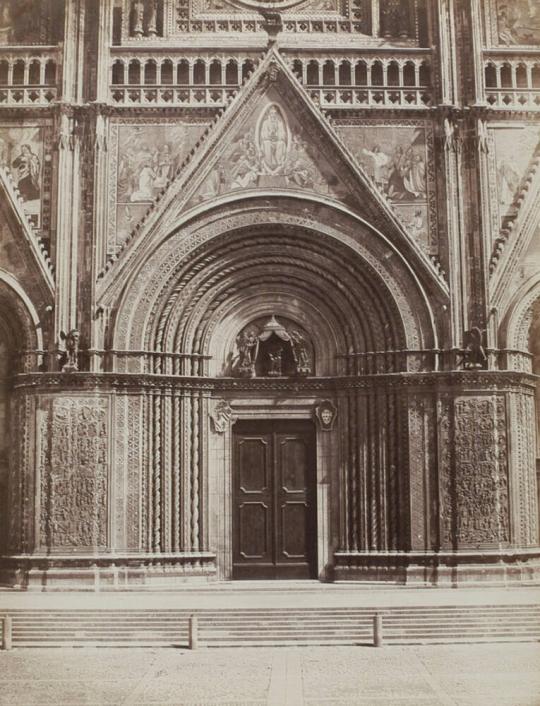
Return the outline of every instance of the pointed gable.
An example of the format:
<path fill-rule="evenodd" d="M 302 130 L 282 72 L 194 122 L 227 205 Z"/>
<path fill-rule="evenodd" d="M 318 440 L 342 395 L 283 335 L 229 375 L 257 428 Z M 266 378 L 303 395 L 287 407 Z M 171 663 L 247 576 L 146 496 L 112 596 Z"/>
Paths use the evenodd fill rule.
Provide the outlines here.
<path fill-rule="evenodd" d="M 125 264 L 148 239 L 158 239 L 184 219 L 224 197 L 235 196 L 294 193 L 337 202 L 344 205 L 392 240 L 408 259 L 422 262 L 423 270 L 441 292 L 447 293 L 447 285 L 436 266 L 414 237 L 410 235 L 384 195 L 343 143 L 329 120 L 312 101 L 275 48 L 271 48 L 250 79 L 200 140 L 187 163 L 158 202 L 153 205 L 116 258 Z M 109 266 L 100 289 L 104 292 L 108 281 L 112 282 L 122 264 Z"/>

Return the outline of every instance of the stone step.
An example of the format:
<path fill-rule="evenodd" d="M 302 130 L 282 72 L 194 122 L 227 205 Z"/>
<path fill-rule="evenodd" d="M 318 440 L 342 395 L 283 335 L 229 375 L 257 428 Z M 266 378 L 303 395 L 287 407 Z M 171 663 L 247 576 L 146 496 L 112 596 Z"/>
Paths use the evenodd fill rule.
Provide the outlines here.
<path fill-rule="evenodd" d="M 240 622 L 260 625 L 282 623 L 300 623 L 308 621 L 312 623 L 353 622 L 367 622 L 373 619 L 375 612 L 365 615 L 323 616 L 317 614 L 301 616 L 293 615 L 266 616 L 250 615 L 242 615 L 226 616 L 222 615 L 210 616 L 194 611 L 190 614 L 167 616 L 81 616 L 77 618 L 64 616 L 34 616 L 11 614 L 14 620 L 19 624 L 36 623 L 51 623 L 60 622 L 73 625 L 91 622 L 95 624 L 111 625 L 123 623 L 159 623 L 174 621 L 180 623 L 189 620 L 190 615 L 196 615 L 202 624 L 217 623 L 225 625 Z M 453 621 L 458 621 L 463 623 L 494 622 L 508 620 L 533 622 L 540 625 L 540 615 L 532 614 L 485 615 L 479 614 L 467 616 L 457 614 L 449 616 L 435 616 L 430 614 L 410 616 L 398 615 L 388 612 L 381 612 L 382 617 L 386 620 L 405 623 L 433 623 Z"/>
<path fill-rule="evenodd" d="M 540 641 L 540 607 L 536 605 L 509 606 L 417 607 L 412 609 L 388 607 L 378 611 L 374 608 L 333 608 L 217 610 L 161 609 L 141 610 L 86 610 L 54 611 L 37 609 L 9 611 L 13 618 L 13 646 L 124 646 L 186 646 L 189 615 L 198 616 L 199 640 L 206 646 L 304 644 L 372 644 L 373 615 L 379 611 L 383 617 L 384 640 L 391 644 L 453 643 L 483 641 Z"/>
<path fill-rule="evenodd" d="M 135 615 L 162 615 L 191 613 L 195 609 L 198 613 L 207 615 L 238 614 L 244 615 L 252 613 L 273 615 L 281 613 L 288 614 L 310 614 L 314 612 L 330 614 L 357 613 L 372 613 L 376 611 L 386 611 L 394 613 L 402 612 L 409 614 L 419 612 L 430 613 L 449 612 L 453 613 L 457 611 L 461 613 L 474 612 L 497 612 L 510 613 L 534 611 L 540 613 L 540 604 L 502 605 L 493 606 L 485 605 L 445 606 L 384 606 L 362 607 L 319 607 L 315 606 L 302 608 L 295 607 L 265 608 L 230 608 L 220 609 L 198 608 L 128 609 L 91 609 L 87 608 L 75 609 L 19 608 L 10 609 L 9 613 L 59 615 Z M 0 616 L 8 611 L 0 608 Z"/>
<path fill-rule="evenodd" d="M 331 625 L 337 622 L 341 625 L 354 624 L 370 624 L 373 616 L 346 617 L 329 619 L 316 616 L 296 617 L 262 618 L 237 616 L 233 618 L 207 617 L 196 613 L 200 626 L 213 625 L 230 626 L 239 625 L 257 626 L 298 625 L 304 624 L 321 625 Z M 113 620 L 100 618 L 68 619 L 61 617 L 50 618 L 38 617 L 26 617 L 13 616 L 14 624 L 19 625 L 68 625 L 73 627 L 90 624 L 102 626 L 106 628 L 118 625 L 133 625 L 142 624 L 149 625 L 186 624 L 189 619 L 188 615 L 180 617 L 176 616 L 169 618 L 132 618 L 126 619 L 118 618 Z M 438 625 L 446 623 L 468 625 L 497 624 L 509 621 L 513 624 L 532 624 L 540 626 L 540 617 L 534 616 L 520 616 L 488 617 L 476 616 L 472 617 L 453 616 L 451 620 L 442 620 L 434 616 L 408 617 L 394 616 L 390 614 L 382 614 L 383 620 L 389 623 L 407 625 Z"/>

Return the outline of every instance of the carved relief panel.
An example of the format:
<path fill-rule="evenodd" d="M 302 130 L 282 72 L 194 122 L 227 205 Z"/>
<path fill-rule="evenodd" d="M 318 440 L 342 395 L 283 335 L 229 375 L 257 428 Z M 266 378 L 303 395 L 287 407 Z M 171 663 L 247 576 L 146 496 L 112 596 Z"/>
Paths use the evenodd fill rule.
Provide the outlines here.
<path fill-rule="evenodd" d="M 37 419 L 38 448 L 37 453 L 40 484 L 40 545 L 43 549 L 64 550 L 88 550 L 107 547 L 108 541 L 108 471 L 109 411 L 107 398 L 89 397 L 59 397 L 43 400 Z"/>
<path fill-rule="evenodd" d="M 441 401 L 440 434 L 439 438 L 442 541 L 444 547 L 460 548 L 464 546 L 479 547 L 509 543 L 509 511 L 507 421 L 506 405 L 504 396 L 496 395 L 489 397 L 460 396 L 453 400 L 445 396 Z"/>

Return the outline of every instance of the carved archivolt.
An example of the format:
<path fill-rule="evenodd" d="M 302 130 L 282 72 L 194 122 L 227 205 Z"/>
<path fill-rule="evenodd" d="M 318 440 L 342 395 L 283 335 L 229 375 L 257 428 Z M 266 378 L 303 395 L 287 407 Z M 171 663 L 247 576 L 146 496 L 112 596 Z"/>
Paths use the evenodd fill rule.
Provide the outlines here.
<path fill-rule="evenodd" d="M 270 205 L 257 199 L 206 213 L 185 228 L 177 230 L 148 255 L 143 266 L 134 271 L 120 301 L 109 341 L 116 350 L 147 350 L 207 354 L 211 346 L 211 333 L 227 315 L 227 302 L 236 302 L 237 307 L 247 299 L 267 298 L 274 292 L 312 303 L 312 309 L 321 310 L 320 322 L 325 317 L 332 321 L 334 332 L 343 331 L 338 354 L 354 351 L 413 349 L 433 346 L 438 337 L 434 327 L 434 316 L 424 291 L 411 270 L 389 243 L 355 219 L 320 203 L 315 214 L 313 206 L 296 199 Z"/>

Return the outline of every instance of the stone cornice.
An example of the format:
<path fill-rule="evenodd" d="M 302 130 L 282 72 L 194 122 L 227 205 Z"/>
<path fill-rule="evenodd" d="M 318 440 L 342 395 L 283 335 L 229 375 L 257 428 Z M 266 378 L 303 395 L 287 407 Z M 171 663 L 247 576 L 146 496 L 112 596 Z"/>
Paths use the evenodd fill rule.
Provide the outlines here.
<path fill-rule="evenodd" d="M 204 393 L 248 393 L 285 392 L 296 395 L 304 393 L 335 392 L 358 389 L 396 391 L 403 389 L 411 391 L 456 392 L 479 392 L 520 390 L 533 394 L 538 376 L 528 373 L 512 371 L 456 371 L 445 372 L 410 373 L 406 372 L 374 375 L 313 378 L 217 378 L 147 374 L 111 373 L 44 373 L 20 374 L 14 378 L 14 389 L 22 391 L 27 390 L 38 392 L 64 392 L 93 391 L 100 393 L 123 391 L 127 392 L 180 391 L 198 391 Z"/>

